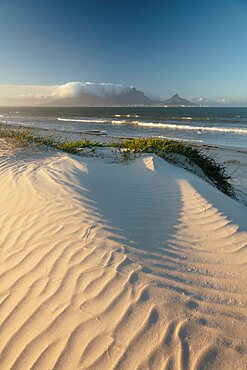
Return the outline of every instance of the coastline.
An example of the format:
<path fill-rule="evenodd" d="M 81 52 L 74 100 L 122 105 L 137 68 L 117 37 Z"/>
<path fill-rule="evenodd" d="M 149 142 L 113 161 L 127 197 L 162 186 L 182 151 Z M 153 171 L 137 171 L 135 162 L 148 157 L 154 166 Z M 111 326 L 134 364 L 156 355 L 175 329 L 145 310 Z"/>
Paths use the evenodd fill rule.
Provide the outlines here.
<path fill-rule="evenodd" d="M 184 143 L 200 150 L 207 155 L 209 155 L 225 168 L 227 172 L 231 177 L 230 182 L 236 190 L 237 199 L 247 207 L 247 149 L 241 147 L 233 146 L 216 145 L 203 143 L 192 140 L 188 143 L 185 139 Z M 58 137 L 64 140 L 80 140 L 85 139 L 93 142 L 107 144 L 112 142 L 116 143 L 124 141 L 122 140 L 136 138 L 132 136 L 120 136 L 105 134 L 93 129 L 91 130 L 78 132 L 74 131 L 63 131 L 46 129 L 41 127 L 23 126 L 19 124 L 14 125 L 10 124 L 4 124 L 3 127 L 16 128 L 33 129 L 41 134 L 41 135 Z M 184 141 L 181 139 L 171 139 L 175 141 L 182 142 Z M 163 137 L 164 139 L 171 140 L 169 137 Z"/>

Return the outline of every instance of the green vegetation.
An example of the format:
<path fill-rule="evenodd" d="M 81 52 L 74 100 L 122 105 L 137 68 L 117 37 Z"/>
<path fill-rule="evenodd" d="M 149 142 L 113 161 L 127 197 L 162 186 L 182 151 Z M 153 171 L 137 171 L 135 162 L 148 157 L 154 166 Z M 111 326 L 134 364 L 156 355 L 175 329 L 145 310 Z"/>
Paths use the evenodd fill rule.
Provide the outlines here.
<path fill-rule="evenodd" d="M 56 137 L 51 135 L 43 136 L 37 135 L 33 129 L 27 128 L 12 128 L 8 126 L 2 126 L 0 129 L 0 138 L 4 138 L 11 139 L 12 143 L 16 144 L 17 147 L 31 147 L 35 144 L 41 145 L 45 145 L 49 147 L 75 154 L 79 152 L 83 148 L 88 148 L 99 147 L 104 146 L 100 143 L 95 142 L 91 142 L 87 139 L 80 141 L 75 141 L 63 140 L 59 137 Z"/>
<path fill-rule="evenodd" d="M 33 130 L 31 129 L 16 128 L 12 128 L 6 125 L 2 125 L 0 129 L 0 138 L 12 139 L 12 142 L 17 145 L 15 146 L 21 146 L 19 147 L 25 146 L 32 140 L 33 136 Z"/>
<path fill-rule="evenodd" d="M 57 141 L 54 146 L 54 142 L 52 145 L 49 145 L 57 149 L 71 153 L 76 154 L 77 152 L 78 154 L 81 149 L 86 148 L 102 147 L 104 145 L 103 144 L 96 142 L 90 142 L 89 140 L 85 139 L 86 140 L 78 141 Z"/>
<path fill-rule="evenodd" d="M 121 143 L 121 146 L 130 150 L 136 153 L 153 153 L 165 159 L 170 153 L 182 155 L 188 159 L 191 164 L 194 164 L 201 168 L 206 176 L 215 184 L 217 188 L 226 194 L 232 197 L 235 197 L 234 189 L 233 188 L 229 181 L 231 177 L 227 174 L 224 167 L 219 164 L 212 158 L 203 153 L 201 150 L 177 141 L 160 139 L 152 138 L 138 138 L 125 140 Z"/>
<path fill-rule="evenodd" d="M 228 195 L 235 198 L 235 195 L 233 187 L 229 181 L 231 177 L 226 172 L 224 167 L 219 164 L 212 158 L 208 156 L 198 149 L 180 142 L 155 138 L 144 138 L 126 139 L 119 143 L 114 143 L 105 144 L 97 142 L 92 142 L 86 139 L 79 141 L 62 140 L 61 138 L 49 135 L 45 136 L 41 136 L 35 133 L 34 129 L 15 128 L 11 128 L 8 126 L 2 126 L 0 129 L 0 138 L 8 138 L 17 146 L 21 147 L 37 145 L 45 145 L 60 150 L 75 154 L 79 154 L 83 148 L 90 148 L 101 147 L 110 147 L 117 148 L 120 150 L 124 149 L 123 153 L 123 160 L 128 161 L 131 157 L 131 153 L 137 154 L 146 153 L 153 153 L 165 159 L 168 159 L 169 154 L 178 154 L 183 156 L 192 164 L 194 164 L 201 168 L 204 173 L 215 185 L 219 190 Z"/>

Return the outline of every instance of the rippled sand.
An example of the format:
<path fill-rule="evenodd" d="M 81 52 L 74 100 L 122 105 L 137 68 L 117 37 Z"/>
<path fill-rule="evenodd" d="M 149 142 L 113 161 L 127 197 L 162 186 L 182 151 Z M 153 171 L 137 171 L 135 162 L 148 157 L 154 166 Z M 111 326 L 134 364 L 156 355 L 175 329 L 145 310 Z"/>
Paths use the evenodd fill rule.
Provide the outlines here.
<path fill-rule="evenodd" d="M 153 156 L 141 157 L 127 165 L 112 163 L 110 159 L 82 158 L 52 151 L 41 154 L 21 152 L 11 156 L 4 152 L 0 160 L 1 227 L 0 242 L 0 369 L 7 369 L 167 369 L 225 369 L 247 369 L 247 289 L 246 285 L 247 261 L 247 209 L 192 174 Z"/>

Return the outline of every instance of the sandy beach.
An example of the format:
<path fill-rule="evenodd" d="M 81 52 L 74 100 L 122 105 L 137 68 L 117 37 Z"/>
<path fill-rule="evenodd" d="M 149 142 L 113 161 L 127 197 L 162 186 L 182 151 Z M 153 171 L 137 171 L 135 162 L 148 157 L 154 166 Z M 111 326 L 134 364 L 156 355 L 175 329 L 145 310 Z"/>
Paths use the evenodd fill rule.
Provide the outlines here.
<path fill-rule="evenodd" d="M 247 369 L 247 302 L 246 273 L 247 209 L 190 172 L 167 163 L 161 158 L 149 155 L 143 156 L 127 164 L 115 163 L 109 158 L 85 158 L 51 150 L 43 153 L 34 153 L 24 150 L 12 155 L 3 147 L 0 160 L 1 223 L 0 324 L 0 369 L 148 369 L 213 369 L 236 370 Z"/>
<path fill-rule="evenodd" d="M 176 1 L 24 0 L 0 0 L 0 312 L 0 370 L 247 370 L 247 50 L 244 46 L 247 38 L 247 1 Z"/>

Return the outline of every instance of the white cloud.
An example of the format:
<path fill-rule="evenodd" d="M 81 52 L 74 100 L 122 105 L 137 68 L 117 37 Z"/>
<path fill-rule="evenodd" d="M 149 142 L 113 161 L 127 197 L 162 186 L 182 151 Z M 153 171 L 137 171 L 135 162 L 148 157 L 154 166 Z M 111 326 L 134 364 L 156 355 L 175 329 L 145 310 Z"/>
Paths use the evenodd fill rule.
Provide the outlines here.
<path fill-rule="evenodd" d="M 221 98 L 217 99 L 218 104 L 219 103 L 223 103 L 224 104 L 230 102 L 230 100 L 225 98 Z"/>
<path fill-rule="evenodd" d="M 129 92 L 133 87 L 126 86 L 118 84 L 108 83 L 102 83 L 98 84 L 93 82 L 69 82 L 64 85 L 57 86 L 57 92 L 60 97 L 68 98 L 72 98 L 77 97 L 84 93 L 92 95 L 96 95 L 98 96 L 105 97 L 109 95 L 118 95 Z"/>
<path fill-rule="evenodd" d="M 44 101 L 48 101 L 56 95 L 54 86 L 50 86 L 18 85 L 0 85 L 0 105 L 6 105 L 10 104 L 11 105 L 15 104 L 19 105 L 37 104 L 41 103 Z"/>
<path fill-rule="evenodd" d="M 61 85 L 41 86 L 43 85 L 0 85 L 0 105 L 17 104 L 17 105 L 40 104 L 52 102 L 57 99 L 66 98 L 73 98 L 80 97 L 84 93 L 104 97 L 111 95 L 117 95 L 131 91 L 134 88 L 119 84 L 109 83 L 98 83 L 100 84 L 89 82 L 71 82 Z"/>

